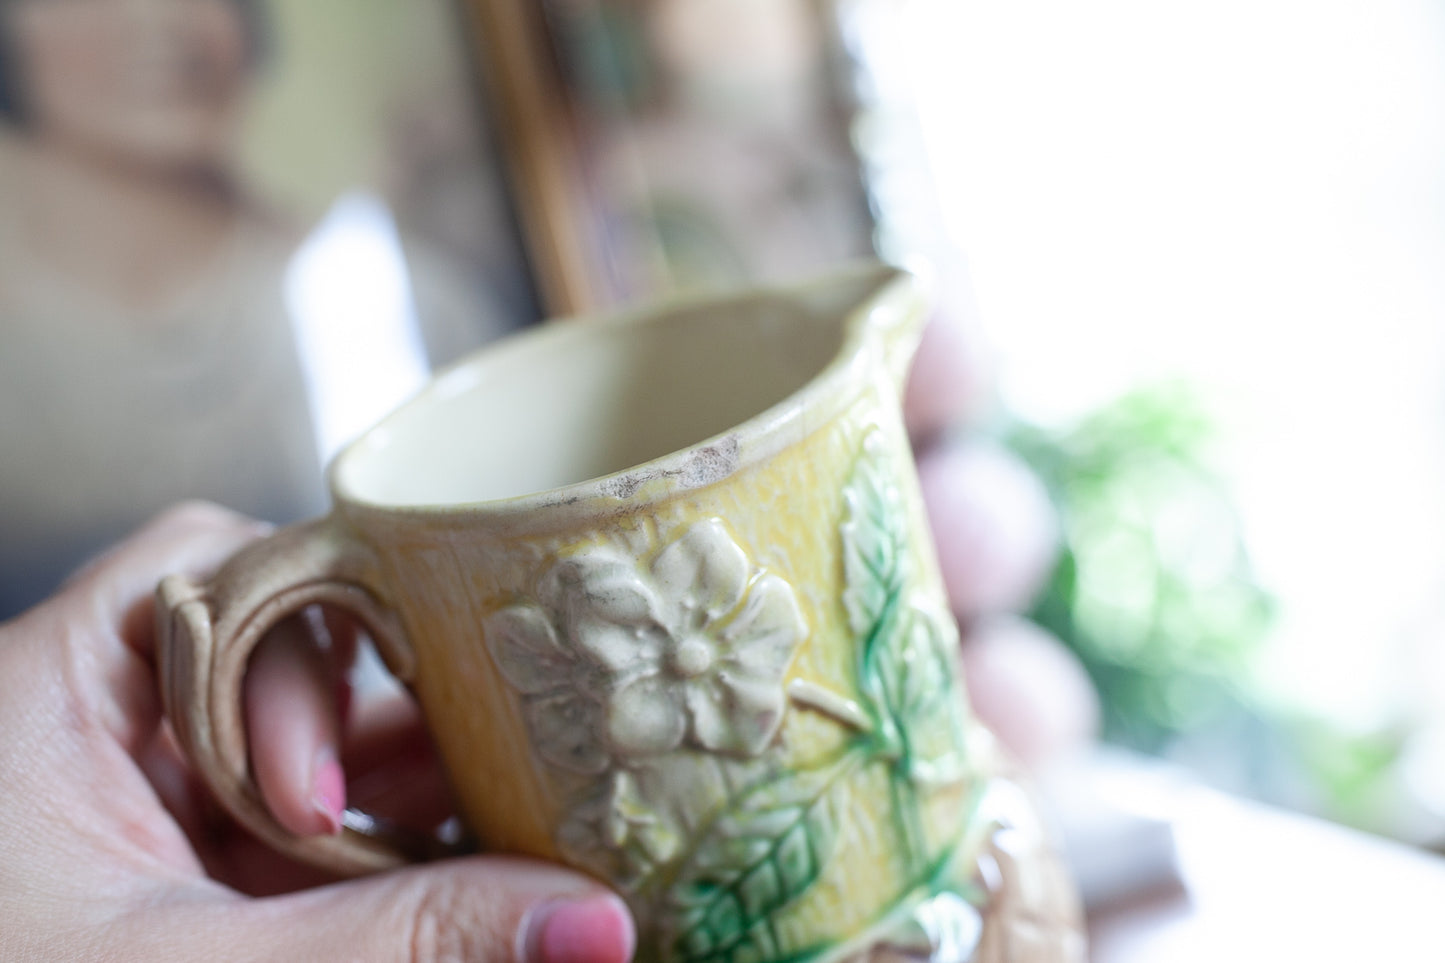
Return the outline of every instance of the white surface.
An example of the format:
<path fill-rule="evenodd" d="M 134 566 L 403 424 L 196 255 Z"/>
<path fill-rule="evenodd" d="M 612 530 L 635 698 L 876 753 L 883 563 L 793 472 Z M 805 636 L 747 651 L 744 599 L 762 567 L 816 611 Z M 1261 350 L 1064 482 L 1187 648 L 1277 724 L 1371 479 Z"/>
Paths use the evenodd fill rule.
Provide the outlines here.
<path fill-rule="evenodd" d="M 1137 961 L 1265 963 L 1286 960 L 1340 961 L 1369 959 L 1403 963 L 1445 960 L 1445 933 L 1440 926 L 1440 907 L 1445 905 L 1445 861 L 1325 823 L 1261 807 L 1203 790 L 1196 790 L 1181 800 L 1174 822 L 1188 896 L 1099 921 L 1092 930 L 1093 958 L 1099 963 L 1133 963 Z"/>
<path fill-rule="evenodd" d="M 1100 747 L 1081 759 L 1058 764 L 1041 776 L 1042 800 L 1055 825 L 1069 870 L 1087 912 L 1097 912 L 1157 893 L 1178 891 L 1181 882 L 1172 822 L 1174 801 L 1185 786 L 1178 775 L 1159 764 Z"/>

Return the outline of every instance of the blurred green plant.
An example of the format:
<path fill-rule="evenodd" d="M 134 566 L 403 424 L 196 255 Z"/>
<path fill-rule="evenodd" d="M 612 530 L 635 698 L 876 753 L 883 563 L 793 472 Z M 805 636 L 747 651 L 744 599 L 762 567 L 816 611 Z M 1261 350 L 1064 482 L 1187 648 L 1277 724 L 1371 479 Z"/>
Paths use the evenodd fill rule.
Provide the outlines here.
<path fill-rule="evenodd" d="M 1255 576 L 1232 498 L 1209 462 L 1215 422 L 1198 393 L 1183 383 L 1138 389 L 1064 427 L 1046 428 L 1015 421 L 1005 427 L 1002 439 L 1040 475 L 1059 512 L 1063 537 L 1061 558 L 1029 617 L 1058 637 L 1077 654 L 1101 695 L 1105 740 L 1150 753 L 1187 758 L 1209 779 L 1271 801 L 1305 809 L 1370 830 L 1393 833 L 1387 797 L 1405 741 L 1402 731 L 1358 732 L 1269 699 L 1259 677 L 1259 657 L 1273 625 L 1277 605 Z"/>
<path fill-rule="evenodd" d="M 1317 718 L 1295 718 L 1289 728 L 1289 744 L 1298 766 L 1309 778 L 1314 796 L 1324 801 L 1323 814 L 1338 821 L 1369 830 L 1394 835 L 1399 833 L 1393 796 L 1398 765 L 1408 742 L 1408 730 L 1398 726 L 1386 727 L 1378 731 L 1359 733 L 1342 731 L 1338 726 Z"/>
<path fill-rule="evenodd" d="M 1244 711 L 1255 670 L 1255 658 L 1272 623 L 1274 603 L 1254 578 L 1232 501 L 1204 459 L 1211 436 L 1211 420 L 1195 392 L 1180 384 L 1136 390 L 1066 427 L 1052 430 L 1015 422 L 1007 429 L 1004 441 L 1039 473 L 1059 510 L 1064 539 L 1060 562 L 1030 617 L 1065 641 L 1078 655 L 1102 695 L 1106 739 L 1149 752 L 1162 752 L 1175 737 Z"/>

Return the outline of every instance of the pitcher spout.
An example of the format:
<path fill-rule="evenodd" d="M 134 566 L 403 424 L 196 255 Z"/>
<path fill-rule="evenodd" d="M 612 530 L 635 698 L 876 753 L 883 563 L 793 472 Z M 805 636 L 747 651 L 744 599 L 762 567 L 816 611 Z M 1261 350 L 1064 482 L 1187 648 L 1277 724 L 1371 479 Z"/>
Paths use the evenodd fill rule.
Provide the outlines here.
<path fill-rule="evenodd" d="M 871 286 L 871 293 L 858 299 L 859 306 L 847 319 L 847 342 L 850 349 L 873 359 L 883 368 L 901 396 L 932 305 L 932 286 L 926 266 L 913 264 L 908 269 L 881 264 L 859 273 L 858 282 Z"/>

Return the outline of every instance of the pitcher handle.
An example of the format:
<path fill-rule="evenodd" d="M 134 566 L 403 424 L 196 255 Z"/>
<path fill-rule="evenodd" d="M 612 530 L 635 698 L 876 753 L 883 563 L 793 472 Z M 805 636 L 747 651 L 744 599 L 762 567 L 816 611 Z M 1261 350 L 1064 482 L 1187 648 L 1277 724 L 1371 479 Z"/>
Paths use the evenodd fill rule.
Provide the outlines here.
<path fill-rule="evenodd" d="M 414 677 L 415 656 L 396 615 L 375 592 L 371 553 L 331 516 L 283 529 L 238 551 L 213 577 L 199 582 L 175 575 L 163 579 L 157 590 L 157 630 L 159 682 L 163 703 L 182 750 L 223 807 L 240 823 L 278 851 L 337 874 L 351 877 L 430 857 L 444 847 L 434 840 L 398 830 L 359 811 L 347 810 L 338 836 L 300 836 L 281 826 L 265 803 L 250 768 L 241 694 L 248 658 L 267 631 L 286 617 L 316 603 L 335 605 L 357 618 L 370 635 L 389 670 L 406 684 Z"/>

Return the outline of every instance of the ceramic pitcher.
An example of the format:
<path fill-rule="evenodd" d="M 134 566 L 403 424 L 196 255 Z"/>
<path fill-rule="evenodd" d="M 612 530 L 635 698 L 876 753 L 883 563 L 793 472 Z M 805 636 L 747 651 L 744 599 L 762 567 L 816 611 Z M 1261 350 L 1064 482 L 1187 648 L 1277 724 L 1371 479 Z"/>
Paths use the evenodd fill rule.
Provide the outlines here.
<path fill-rule="evenodd" d="M 795 288 L 670 303 L 596 321 L 557 323 L 513 338 L 457 365 L 342 453 L 331 468 L 332 513 L 252 545 L 204 584 L 171 578 L 160 587 L 162 692 L 182 744 L 221 800 L 252 829 L 281 849 L 343 873 L 381 869 L 416 857 L 354 813 L 341 836 L 297 839 L 272 820 L 249 773 L 238 691 L 248 653 L 277 619 L 318 601 L 350 610 L 421 707 L 476 845 L 565 863 L 608 882 L 626 897 L 640 927 L 639 959 L 671 963 L 774 963 L 900 954 L 930 961 L 1079 958 L 1071 896 L 1016 785 L 1003 776 L 991 738 L 971 720 L 957 675 L 957 633 L 942 592 L 898 399 L 927 305 L 914 276 L 871 264 Z"/>

